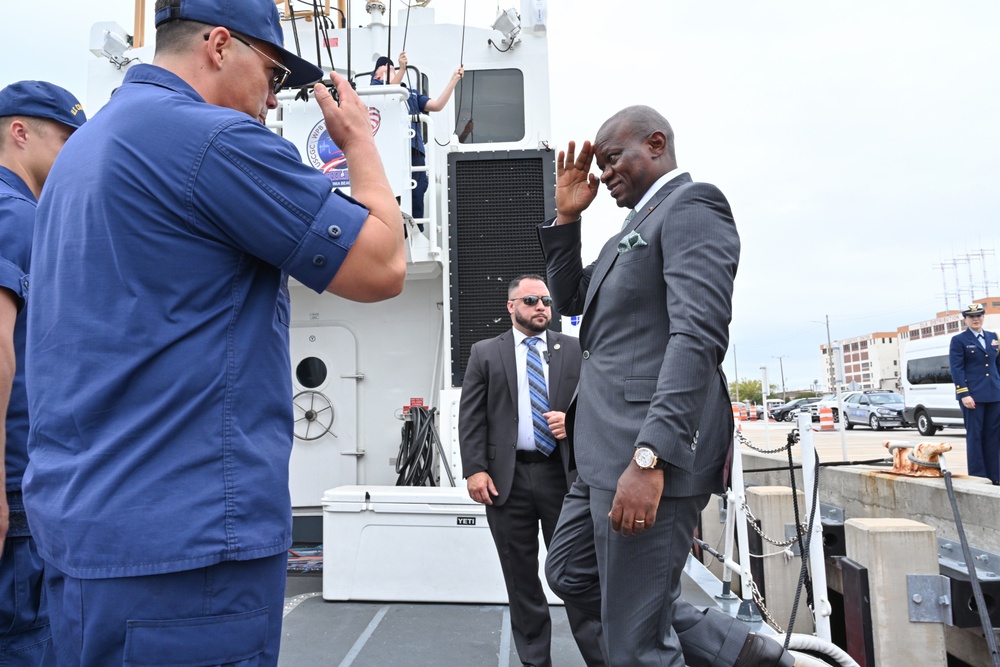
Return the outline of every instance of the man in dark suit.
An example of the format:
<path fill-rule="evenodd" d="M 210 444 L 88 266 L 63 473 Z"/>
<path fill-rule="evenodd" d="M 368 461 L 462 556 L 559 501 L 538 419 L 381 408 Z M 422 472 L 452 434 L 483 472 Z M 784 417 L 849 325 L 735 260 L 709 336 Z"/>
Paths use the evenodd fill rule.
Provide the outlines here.
<path fill-rule="evenodd" d="M 1000 484 L 1000 374 L 997 367 L 999 344 L 997 334 L 983 330 L 985 309 L 982 304 L 976 303 L 969 306 L 963 313 L 966 330 L 952 337 L 949 356 L 951 374 L 956 387 L 956 398 L 960 402 L 966 430 L 968 474 L 976 476 L 989 478 L 994 485 Z"/>
<path fill-rule="evenodd" d="M 566 500 L 551 551 L 572 553 L 558 573 L 549 567 L 549 584 L 565 599 L 576 599 L 591 611 L 598 598 L 610 665 L 630 667 L 696 664 L 791 665 L 793 659 L 774 641 L 747 632 L 747 628 L 678 603 L 680 579 L 699 515 L 713 492 L 721 492 L 733 430 L 726 379 L 720 367 L 727 349 L 733 285 L 741 245 L 727 200 L 715 186 L 696 182 L 677 169 L 671 125 L 650 107 L 636 106 L 617 113 L 602 126 L 593 145 L 586 141 L 576 157 L 574 142 L 557 160 L 556 219 L 539 228 L 550 286 L 560 315 L 582 315 L 581 340 L 583 361 L 578 395 L 571 410 L 571 436 L 580 476 Z M 585 268 L 581 260 L 581 215 L 598 194 L 599 181 L 590 171 L 595 155 L 601 179 L 621 208 L 631 209 L 622 228 L 605 244 L 595 263 Z M 595 549 L 599 588 L 587 587 L 586 569 Z M 588 514 L 592 531 L 580 529 Z M 686 656 L 689 644 L 699 650 Z"/>
<path fill-rule="evenodd" d="M 512 633 L 519 658 L 526 665 L 550 667 L 551 623 L 547 601 L 538 574 L 538 534 L 540 522 L 546 546 L 550 542 L 571 477 L 575 477 L 572 453 L 565 436 L 565 411 L 578 384 L 581 354 L 578 339 L 547 330 L 551 317 L 549 292 L 541 276 L 526 275 L 515 279 L 509 285 L 507 307 L 513 327 L 500 335 L 473 345 L 464 376 L 459 416 L 459 437 L 464 473 L 471 499 L 486 505 L 486 516 L 497 548 L 509 598 Z M 588 665 L 604 665 L 600 644 L 600 623 L 567 604 L 566 610 L 575 639 Z"/>

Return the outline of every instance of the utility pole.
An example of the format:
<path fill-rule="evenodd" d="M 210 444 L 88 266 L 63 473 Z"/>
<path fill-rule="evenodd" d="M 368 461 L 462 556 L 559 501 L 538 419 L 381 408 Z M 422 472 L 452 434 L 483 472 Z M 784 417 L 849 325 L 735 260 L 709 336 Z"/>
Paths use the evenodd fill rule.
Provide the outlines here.
<path fill-rule="evenodd" d="M 783 371 L 783 358 L 789 355 L 773 356 L 779 360 L 779 365 L 781 377 L 782 389 L 782 400 L 787 402 L 787 399 L 785 385 L 785 381 Z"/>
<path fill-rule="evenodd" d="M 847 452 L 846 437 L 843 401 L 840 388 L 836 381 L 836 376 L 829 325 L 829 317 L 827 314 L 826 319 L 826 324 L 828 339 L 828 359 L 830 366 L 830 385 L 833 392 L 837 394 L 839 427 L 842 450 L 842 460 L 848 461 Z"/>
<path fill-rule="evenodd" d="M 829 316 L 826 314 L 826 328 L 828 339 L 827 355 L 828 357 L 829 385 L 831 392 L 837 392 L 836 385 L 834 363 L 829 324 Z"/>

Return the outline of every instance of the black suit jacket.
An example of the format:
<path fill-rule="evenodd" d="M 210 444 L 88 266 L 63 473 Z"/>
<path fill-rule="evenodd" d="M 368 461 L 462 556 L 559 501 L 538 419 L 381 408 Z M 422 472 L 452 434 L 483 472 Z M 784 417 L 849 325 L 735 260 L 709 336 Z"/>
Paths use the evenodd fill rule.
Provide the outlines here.
<path fill-rule="evenodd" d="M 517 391 L 517 374 L 513 331 L 509 330 L 494 338 L 480 341 L 473 345 L 464 376 L 459 414 L 459 441 L 465 478 L 482 471 L 488 472 L 498 492 L 492 503 L 497 506 L 503 505 L 509 495 L 514 473 L 518 426 Z M 580 344 L 576 338 L 548 330 L 547 343 L 549 404 L 552 410 L 566 412 L 578 384 L 581 364 Z M 575 474 L 572 450 L 566 439 L 557 441 L 568 483 Z"/>

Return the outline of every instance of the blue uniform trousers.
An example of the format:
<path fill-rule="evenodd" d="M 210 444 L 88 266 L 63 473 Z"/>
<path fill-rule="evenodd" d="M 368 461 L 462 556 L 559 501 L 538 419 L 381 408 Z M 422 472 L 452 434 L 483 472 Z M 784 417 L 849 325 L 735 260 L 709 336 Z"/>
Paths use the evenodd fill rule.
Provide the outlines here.
<path fill-rule="evenodd" d="M 962 405 L 962 411 L 966 429 L 967 455 L 968 471 L 969 475 L 989 478 L 994 483 L 1000 482 L 1000 402 L 977 402 L 975 409 L 969 409 Z"/>
<path fill-rule="evenodd" d="M 53 643 L 60 667 L 107 665 L 141 666 L 207 667 L 211 666 L 254 667 L 277 665 L 283 611 L 287 555 L 283 554 L 249 561 L 229 561 L 203 568 L 167 574 L 104 579 L 79 579 L 47 566 L 45 581 L 50 603 Z"/>
<path fill-rule="evenodd" d="M 10 527 L 0 559 L 0 667 L 34 667 L 55 665 L 54 657 L 51 647 L 49 622 L 43 583 L 44 564 L 29 533 L 21 499 L 21 492 L 7 492 L 7 499 L 10 511 Z"/>

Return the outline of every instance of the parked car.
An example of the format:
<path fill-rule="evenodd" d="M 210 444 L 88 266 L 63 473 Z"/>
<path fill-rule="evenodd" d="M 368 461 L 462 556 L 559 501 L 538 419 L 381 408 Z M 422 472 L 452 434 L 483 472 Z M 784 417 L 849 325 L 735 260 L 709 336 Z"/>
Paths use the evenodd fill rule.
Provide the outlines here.
<path fill-rule="evenodd" d="M 817 402 L 810 404 L 809 409 L 813 421 L 820 421 L 820 409 L 823 407 L 829 407 L 832 411 L 834 423 L 839 423 L 839 403 L 837 394 L 826 394 Z M 843 392 L 840 400 L 845 401 L 851 396 L 858 392 Z"/>
<path fill-rule="evenodd" d="M 785 403 L 779 399 L 767 399 L 766 404 L 766 408 L 769 415 L 773 418 L 774 410 Z M 756 414 L 758 420 L 762 419 L 765 411 L 765 405 L 756 405 Z"/>
<path fill-rule="evenodd" d="M 836 425 L 840 423 L 840 403 L 857 394 L 859 392 L 853 391 L 841 392 L 839 402 L 836 394 L 828 394 L 815 403 L 809 405 L 809 411 L 812 416 L 814 422 L 818 422 L 820 408 L 829 408 L 833 413 L 833 421 Z"/>
<path fill-rule="evenodd" d="M 845 401 L 845 425 L 846 429 L 852 429 L 855 424 L 861 424 L 869 426 L 873 430 L 878 431 L 884 428 L 889 429 L 905 425 L 903 417 L 904 401 L 903 396 L 895 392 L 887 390 L 867 390 L 851 396 L 849 400 Z"/>
<path fill-rule="evenodd" d="M 772 410 L 772 416 L 777 421 L 794 421 L 797 415 L 799 409 L 807 406 L 812 402 L 819 400 L 818 398 L 798 398 L 790 401 L 779 407 Z"/>

